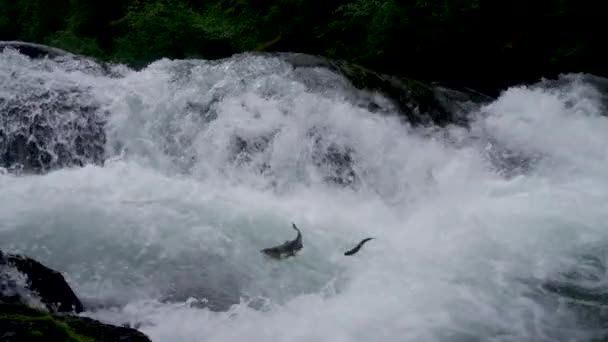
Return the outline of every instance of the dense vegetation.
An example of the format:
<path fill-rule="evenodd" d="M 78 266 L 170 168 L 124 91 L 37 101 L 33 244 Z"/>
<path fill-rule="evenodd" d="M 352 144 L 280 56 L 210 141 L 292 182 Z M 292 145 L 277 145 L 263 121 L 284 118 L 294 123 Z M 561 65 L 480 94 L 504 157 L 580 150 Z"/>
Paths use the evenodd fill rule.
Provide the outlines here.
<path fill-rule="evenodd" d="M 203 0 L 0 0 L 0 39 L 37 42 L 96 57 L 141 66 L 160 57 L 179 58 L 222 58 L 238 52 L 254 50 L 268 50 L 312 53 L 345 60 L 387 73 L 427 80 L 456 81 L 488 90 L 516 82 L 531 80 L 561 72 L 590 72 L 606 76 L 606 53 L 603 48 L 601 23 L 608 7 L 606 1 L 566 0 L 505 1 L 483 0 L 412 0 L 408 1 L 386 0 Z"/>

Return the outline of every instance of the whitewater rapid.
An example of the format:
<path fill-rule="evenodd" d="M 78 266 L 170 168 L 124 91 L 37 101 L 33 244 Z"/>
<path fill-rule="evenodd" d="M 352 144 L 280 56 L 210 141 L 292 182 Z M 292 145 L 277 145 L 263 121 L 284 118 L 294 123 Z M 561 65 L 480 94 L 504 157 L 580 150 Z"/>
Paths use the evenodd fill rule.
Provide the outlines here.
<path fill-rule="evenodd" d="M 296 70 L 278 57 L 242 55 L 218 62 L 160 60 L 139 71 L 113 65 L 110 73 L 83 59 L 31 60 L 9 48 L 0 54 L 0 96 L 6 99 L 37 91 L 76 88 L 85 93 L 67 101 L 85 101 L 105 123 L 105 163 L 55 169 L 43 175 L 19 175 L 0 171 L 0 249 L 26 254 L 64 273 L 67 280 L 89 308 L 85 315 L 116 324 L 130 323 L 157 341 L 588 341 L 605 333 L 602 294 L 607 290 L 608 184 L 608 124 L 601 91 L 581 75 L 566 75 L 560 83 L 508 89 L 494 102 L 470 113 L 470 127 L 411 127 L 399 117 L 390 101 L 377 94 L 369 94 L 388 114 L 371 113 L 344 77 L 319 67 Z M 304 248 L 299 256 L 281 262 L 265 259 L 259 250 L 293 238 L 292 221 L 302 230 Z M 357 255 L 346 257 L 343 253 L 365 237 L 374 236 Z"/>

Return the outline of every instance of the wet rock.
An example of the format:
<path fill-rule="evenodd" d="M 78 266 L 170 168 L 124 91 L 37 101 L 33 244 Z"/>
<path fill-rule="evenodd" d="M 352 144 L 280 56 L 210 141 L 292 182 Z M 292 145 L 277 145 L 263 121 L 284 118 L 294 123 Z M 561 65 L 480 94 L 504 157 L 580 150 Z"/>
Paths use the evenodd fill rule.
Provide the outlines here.
<path fill-rule="evenodd" d="M 32 59 L 42 59 L 47 58 L 52 60 L 63 67 L 66 71 L 77 70 L 93 75 L 113 77 L 122 77 L 125 67 L 98 60 L 92 57 L 82 56 L 76 55 L 67 51 L 49 46 L 38 44 L 19 41 L 0 41 L 0 54 L 7 49 L 12 49 Z"/>
<path fill-rule="evenodd" d="M 21 304 L 0 304 L 0 340 L 8 342 L 27 341 L 100 341 L 147 342 L 151 341 L 146 335 L 134 329 L 105 324 L 90 318 L 68 315 L 51 314 L 31 308 Z"/>
<path fill-rule="evenodd" d="M 466 113 L 480 106 L 493 100 L 493 98 L 468 88 L 456 89 L 436 83 L 430 84 L 411 79 L 397 77 L 378 73 L 360 66 L 342 61 L 332 61 L 322 57 L 299 54 L 275 53 L 296 68 L 325 68 L 345 76 L 355 88 L 368 91 L 378 91 L 391 99 L 408 122 L 414 125 L 440 125 L 455 124 L 466 125 L 467 121 Z M 382 107 L 372 97 L 368 95 L 368 107 L 372 112 Z"/>
<path fill-rule="evenodd" d="M 88 99 L 85 92 L 76 88 L 70 89 L 32 89 L 27 93 L 23 93 L 19 96 L 0 99 L 0 166 L 14 173 L 32 173 L 39 174 L 66 167 L 81 166 L 91 163 L 99 165 L 103 165 L 106 139 L 104 130 L 105 116 L 93 102 Z"/>
<path fill-rule="evenodd" d="M 76 316 L 68 313 L 81 312 L 85 309 L 61 274 L 28 257 L 12 254 L 6 254 L 0 251 L 0 340 L 9 342 L 20 341 L 116 341 L 150 342 L 149 338 L 142 333 L 132 328 L 110 325 L 85 317 Z M 41 305 L 37 305 L 32 299 L 38 299 Z"/>
<path fill-rule="evenodd" d="M 70 55 L 70 53 L 66 51 L 56 48 L 39 44 L 23 42 L 19 41 L 0 41 L 0 52 L 4 51 L 6 48 L 10 48 L 14 49 L 27 56 L 31 58 L 40 58 L 47 57 L 52 58 L 61 56 Z"/>
<path fill-rule="evenodd" d="M 60 273 L 45 266 L 33 259 L 24 256 L 12 254 L 3 254 L 0 250 L 0 291 L 0 302 L 17 303 L 30 304 L 30 297 L 32 294 L 39 299 L 45 305 L 46 309 L 52 312 L 83 312 L 83 306 L 63 277 Z M 23 289 L 19 288 L 19 280 L 15 278 L 15 271 L 24 276 L 24 287 L 32 293 L 26 293 Z"/>
<path fill-rule="evenodd" d="M 324 137 L 328 136 L 328 128 L 314 127 L 307 132 L 307 137 L 312 140 L 312 162 L 322 175 L 325 181 L 331 184 L 346 186 L 355 186 L 359 183 L 359 178 L 354 168 L 354 157 L 355 151 L 347 145 L 341 145 L 335 142 L 328 142 Z"/>

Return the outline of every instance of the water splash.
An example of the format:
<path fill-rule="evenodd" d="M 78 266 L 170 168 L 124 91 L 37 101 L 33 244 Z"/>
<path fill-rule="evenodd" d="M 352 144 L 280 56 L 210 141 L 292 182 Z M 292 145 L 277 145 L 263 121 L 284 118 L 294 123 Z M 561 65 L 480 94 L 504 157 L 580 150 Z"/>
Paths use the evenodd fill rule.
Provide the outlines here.
<path fill-rule="evenodd" d="M 160 60 L 140 71 L 122 69 L 118 76 L 101 75 L 51 60 L 32 61 L 7 50 L 1 56 L 0 67 L 25 73 L 18 83 L 31 88 L 41 76 L 53 86 L 74 82 L 105 118 L 105 164 L 62 169 L 38 177 L 0 174 L 0 248 L 28 254 L 66 273 L 66 278 L 92 308 L 86 315 L 121 324 L 129 321 L 157 341 L 312 340 L 351 341 L 387 340 L 426 341 L 531 341 L 588 340 L 604 336 L 603 322 L 584 320 L 584 314 L 603 310 L 602 296 L 580 296 L 579 291 L 605 291 L 603 270 L 584 266 L 581 254 L 603 261 L 608 217 L 608 188 L 603 171 L 608 167 L 606 116 L 600 89 L 583 77 L 567 76 L 559 83 L 509 89 L 497 100 L 470 114 L 469 126 L 411 127 L 398 118 L 387 99 L 383 116 L 366 109 L 343 77 L 320 67 L 297 71 L 280 58 L 245 55 L 217 62 Z M 305 239 L 301 256 L 278 263 L 264 259 L 259 250 L 292 237 L 289 222 L 296 222 Z M 363 237 L 376 236 L 359 254 L 347 258 L 342 253 Z M 595 275 L 562 278 L 571 270 Z"/>

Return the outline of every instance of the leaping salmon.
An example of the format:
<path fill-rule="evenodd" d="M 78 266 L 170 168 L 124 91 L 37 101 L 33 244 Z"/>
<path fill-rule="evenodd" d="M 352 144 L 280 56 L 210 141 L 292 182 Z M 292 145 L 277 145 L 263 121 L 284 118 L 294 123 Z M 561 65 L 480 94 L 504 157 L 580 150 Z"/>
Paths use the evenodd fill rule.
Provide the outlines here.
<path fill-rule="evenodd" d="M 291 241 L 285 241 L 283 244 L 273 247 L 263 249 L 260 251 L 270 257 L 277 259 L 281 259 L 296 255 L 296 252 L 300 251 L 303 247 L 302 240 L 302 235 L 300 231 L 296 226 L 295 223 L 292 223 L 292 227 L 297 231 L 297 238 Z"/>

